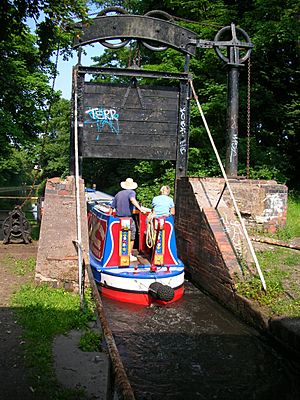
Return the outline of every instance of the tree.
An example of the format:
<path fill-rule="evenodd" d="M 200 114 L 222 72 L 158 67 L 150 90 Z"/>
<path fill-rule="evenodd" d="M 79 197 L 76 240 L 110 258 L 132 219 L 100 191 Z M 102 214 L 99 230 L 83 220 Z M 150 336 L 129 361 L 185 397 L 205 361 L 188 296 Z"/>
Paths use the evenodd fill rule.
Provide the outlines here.
<path fill-rule="evenodd" d="M 129 11 L 143 14 L 151 9 L 159 9 L 167 12 L 174 17 L 174 21 L 196 32 L 199 38 L 212 40 L 220 29 L 234 22 L 248 33 L 254 45 L 251 58 L 251 145 L 250 172 L 252 178 L 274 178 L 283 183 L 287 183 L 292 187 L 299 186 L 298 172 L 300 165 L 299 148 L 299 80 L 297 69 L 299 62 L 299 0 L 251 0 L 242 2 L 237 0 L 218 0 L 213 2 L 206 0 L 188 0 L 183 3 L 179 0 L 166 0 L 162 2 L 142 1 L 99 2 L 103 5 L 118 5 L 128 7 Z M 193 74 L 194 84 L 216 144 L 222 158 L 225 158 L 227 94 L 227 74 L 223 64 L 216 56 L 213 49 L 198 49 L 196 56 L 191 60 L 190 70 Z M 189 167 L 189 174 L 206 175 L 217 175 L 219 170 L 196 105 L 192 102 L 191 113 Z M 247 127 L 247 64 L 245 69 L 240 68 L 239 160 L 238 173 L 244 176 L 246 171 Z M 141 56 L 143 68 L 173 71 L 182 71 L 183 61 L 180 54 L 170 49 L 160 53 L 152 53 L 141 48 Z M 107 64 L 117 59 L 117 51 L 108 50 L 96 61 Z M 122 50 L 121 65 L 126 61 L 126 50 Z"/>
<path fill-rule="evenodd" d="M 47 121 L 49 109 L 52 103 L 58 95 L 53 92 L 49 81 L 56 73 L 56 65 L 49 59 L 54 52 L 61 48 L 61 53 L 67 56 L 70 50 L 75 30 L 75 17 L 82 19 L 87 15 L 86 1 L 64 0 L 60 1 L 52 0 L 46 2 L 39 0 L 20 0 L 12 2 L 8 0 L 2 0 L 0 4 L 0 124 L 0 173 L 5 170 L 5 178 L 0 178 L 4 182 L 9 182 L 9 165 L 15 165 L 16 150 L 22 151 L 35 146 L 38 136 L 47 130 Z M 26 23 L 28 18 L 32 18 L 36 23 L 36 33 L 32 35 Z"/>
<path fill-rule="evenodd" d="M 69 174 L 70 144 L 70 124 L 71 102 L 65 99 L 60 99 L 55 102 L 51 108 L 48 130 L 48 135 L 40 139 L 39 150 L 39 160 L 36 161 L 40 164 L 42 171 L 41 178 L 45 179 L 57 176 L 62 177 Z"/>

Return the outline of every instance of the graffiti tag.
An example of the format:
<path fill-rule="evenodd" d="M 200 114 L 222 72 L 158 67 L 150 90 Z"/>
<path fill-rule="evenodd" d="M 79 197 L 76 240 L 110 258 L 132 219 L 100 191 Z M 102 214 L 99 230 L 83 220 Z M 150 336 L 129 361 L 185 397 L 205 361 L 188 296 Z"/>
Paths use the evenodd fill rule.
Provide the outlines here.
<path fill-rule="evenodd" d="M 265 204 L 264 216 L 273 217 L 278 215 L 282 215 L 284 211 L 284 202 L 281 196 L 277 193 L 269 193 L 264 200 Z"/>
<path fill-rule="evenodd" d="M 83 122 L 92 126 L 96 123 L 96 128 L 99 133 L 104 131 L 105 126 L 109 127 L 110 131 L 116 134 L 119 134 L 119 115 L 115 109 L 108 109 L 97 107 L 99 108 L 90 108 L 84 112 L 90 117 Z M 97 135 L 96 140 L 100 139 L 100 135 Z"/>
<path fill-rule="evenodd" d="M 187 142 L 186 141 L 186 111 L 185 107 L 181 107 L 183 108 L 180 108 L 180 150 L 180 154 L 183 155 L 187 151 L 186 147 Z"/>

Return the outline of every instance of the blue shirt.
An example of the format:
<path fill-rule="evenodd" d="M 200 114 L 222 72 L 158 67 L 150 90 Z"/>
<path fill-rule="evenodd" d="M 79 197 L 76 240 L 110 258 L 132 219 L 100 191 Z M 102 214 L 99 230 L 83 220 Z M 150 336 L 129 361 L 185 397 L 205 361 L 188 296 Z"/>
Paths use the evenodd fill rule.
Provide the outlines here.
<path fill-rule="evenodd" d="M 155 212 L 158 217 L 165 215 L 168 216 L 170 213 L 170 209 L 174 207 L 174 203 L 172 198 L 166 195 L 161 195 L 154 197 L 152 201 L 152 206 Z"/>
<path fill-rule="evenodd" d="M 129 189 L 125 189 L 117 193 L 112 202 L 112 203 L 111 207 L 115 209 L 116 209 L 116 216 L 121 217 L 131 217 L 132 213 L 134 207 L 130 200 L 130 198 L 136 198 L 136 194 L 134 190 Z"/>

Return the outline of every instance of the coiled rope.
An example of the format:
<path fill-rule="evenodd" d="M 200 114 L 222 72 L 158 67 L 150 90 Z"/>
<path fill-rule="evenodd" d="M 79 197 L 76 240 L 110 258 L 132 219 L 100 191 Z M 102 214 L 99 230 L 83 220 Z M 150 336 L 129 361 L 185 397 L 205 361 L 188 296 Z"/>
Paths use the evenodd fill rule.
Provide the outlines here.
<path fill-rule="evenodd" d="M 154 219 L 156 216 L 155 212 L 150 212 L 147 218 L 146 237 L 146 244 L 148 248 L 153 248 L 155 244 L 156 236 L 156 231 L 154 227 Z"/>

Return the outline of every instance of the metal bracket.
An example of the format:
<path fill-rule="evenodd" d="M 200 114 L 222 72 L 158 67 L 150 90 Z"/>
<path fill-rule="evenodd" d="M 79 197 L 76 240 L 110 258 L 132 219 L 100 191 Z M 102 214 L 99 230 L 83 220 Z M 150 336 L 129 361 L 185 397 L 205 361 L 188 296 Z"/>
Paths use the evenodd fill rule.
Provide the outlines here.
<path fill-rule="evenodd" d="M 8 244 L 9 242 L 16 243 L 20 243 L 25 242 L 23 243 L 27 244 L 32 241 L 30 234 L 31 232 L 31 227 L 29 223 L 24 214 L 19 206 L 16 206 L 13 211 L 10 212 L 8 217 L 4 220 L 3 227 L 4 237 L 3 244 Z"/>
<path fill-rule="evenodd" d="M 133 88 L 137 90 L 138 97 L 141 105 L 141 108 L 144 109 L 144 103 L 142 97 L 141 91 L 139 87 L 137 85 L 137 80 L 134 76 L 131 80 L 130 84 L 128 87 L 126 92 L 121 106 L 124 107 L 126 103 L 129 93 L 131 89 L 132 88 Z"/>
<path fill-rule="evenodd" d="M 104 46 L 109 48 L 116 49 L 126 46 L 132 39 L 140 40 L 143 45 L 153 51 L 163 51 L 170 47 L 187 54 L 194 55 L 196 48 L 196 33 L 186 28 L 180 26 L 172 22 L 172 17 L 160 10 L 153 10 L 144 15 L 130 15 L 125 9 L 113 7 L 103 11 L 87 25 L 82 26 L 82 32 L 76 37 L 73 48 L 77 48 L 92 43 L 99 42 Z M 111 15 L 112 11 L 116 14 Z"/>

